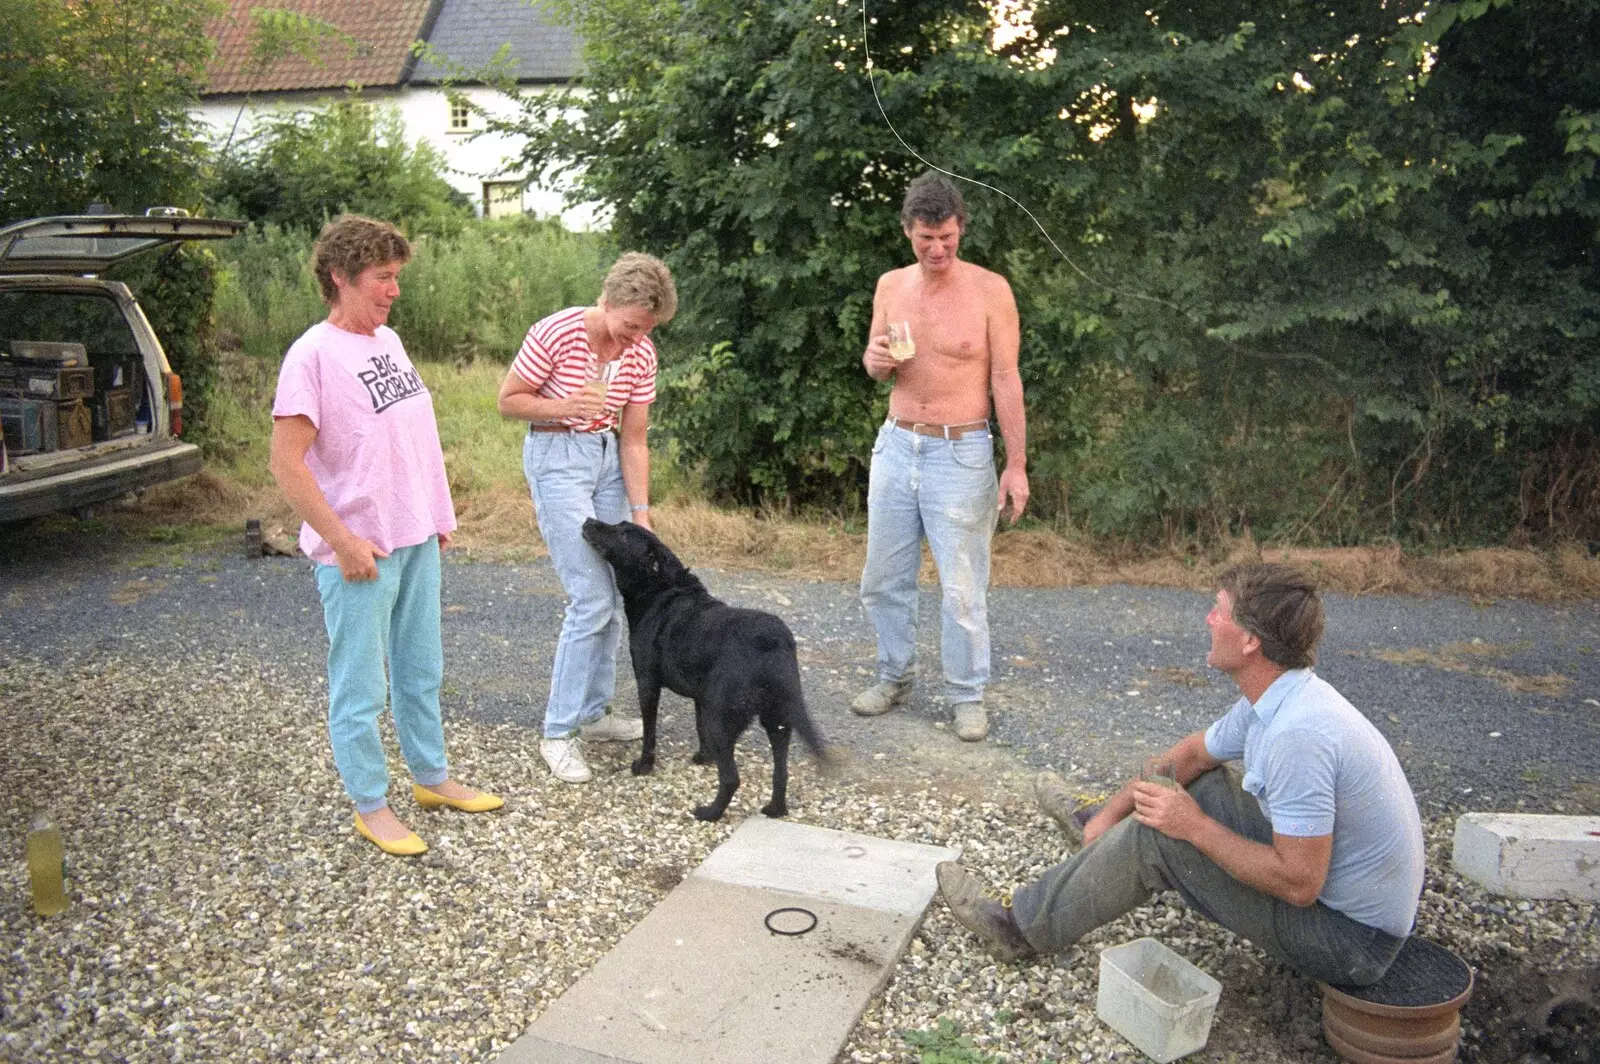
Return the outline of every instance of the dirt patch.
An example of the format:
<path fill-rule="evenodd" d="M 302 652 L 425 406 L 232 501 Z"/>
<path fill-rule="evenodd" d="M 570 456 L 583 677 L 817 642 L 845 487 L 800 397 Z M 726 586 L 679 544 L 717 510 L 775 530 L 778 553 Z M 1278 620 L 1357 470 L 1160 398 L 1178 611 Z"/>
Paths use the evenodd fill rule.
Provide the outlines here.
<path fill-rule="evenodd" d="M 1473 996 L 1461 1011 L 1463 1034 L 1460 1057 L 1463 1064 L 1506 1064 L 1513 1061 L 1547 1061 L 1551 1064 L 1594 1064 L 1600 1060 L 1600 968 L 1545 970 L 1502 949 L 1482 960 L 1476 972 Z"/>
<path fill-rule="evenodd" d="M 110 601 L 118 605 L 133 605 L 146 596 L 160 592 L 166 585 L 165 581 L 142 578 L 124 583 L 109 594 Z"/>
<path fill-rule="evenodd" d="M 1369 656 L 1394 664 L 1409 666 L 1427 666 L 1489 678 L 1515 692 L 1540 694 L 1552 697 L 1562 697 L 1570 691 L 1573 682 L 1570 677 L 1557 673 L 1530 675 L 1480 663 L 1483 659 L 1501 658 L 1529 648 L 1526 644 L 1498 645 L 1476 641 L 1471 643 L 1451 643 L 1434 650 L 1411 648 L 1397 650 L 1349 651 L 1350 656 Z"/>
<path fill-rule="evenodd" d="M 1197 688 L 1209 685 L 1209 680 L 1196 670 L 1185 667 L 1152 666 L 1149 670 L 1155 679 L 1167 684 L 1189 688 Z"/>

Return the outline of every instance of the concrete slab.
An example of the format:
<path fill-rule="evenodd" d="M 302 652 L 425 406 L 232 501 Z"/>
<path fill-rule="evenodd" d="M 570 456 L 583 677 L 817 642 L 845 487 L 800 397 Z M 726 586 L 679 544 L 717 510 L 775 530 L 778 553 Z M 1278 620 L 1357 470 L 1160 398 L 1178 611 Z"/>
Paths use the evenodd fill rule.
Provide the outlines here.
<path fill-rule="evenodd" d="M 1529 814 L 1471 813 L 1458 817 L 1454 839 L 1452 863 L 1456 871 L 1494 893 L 1526 899 L 1562 899 L 1593 902 L 1600 901 L 1600 817 Z"/>
<path fill-rule="evenodd" d="M 937 887 L 933 869 L 939 861 L 957 858 L 959 851 L 862 835 L 752 816 L 721 846 L 714 850 L 693 875 L 730 884 L 786 891 L 892 913 L 915 914 L 919 919 Z"/>
<path fill-rule="evenodd" d="M 936 889 L 932 867 L 960 852 L 751 817 L 551 1007 L 499 1059 L 506 1064 L 831 1064 L 869 1001 L 880 990 L 904 951 Z M 775 935 L 763 922 L 773 910 L 792 905 L 816 914 L 816 928 L 801 936 Z M 773 920 L 781 928 L 804 925 L 792 915 Z"/>

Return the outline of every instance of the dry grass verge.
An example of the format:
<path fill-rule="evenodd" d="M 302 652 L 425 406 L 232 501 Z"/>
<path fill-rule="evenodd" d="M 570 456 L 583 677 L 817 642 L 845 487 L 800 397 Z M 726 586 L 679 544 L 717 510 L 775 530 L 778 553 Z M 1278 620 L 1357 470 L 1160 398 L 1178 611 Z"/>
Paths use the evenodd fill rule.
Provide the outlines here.
<path fill-rule="evenodd" d="M 996 586 L 1030 587 L 1133 585 L 1210 590 L 1218 573 L 1229 564 L 1254 560 L 1283 561 L 1310 570 L 1327 590 L 1356 595 L 1380 593 L 1456 593 L 1483 601 L 1511 597 L 1550 602 L 1600 597 L 1600 561 L 1579 543 L 1548 550 L 1493 548 L 1424 554 L 1407 553 L 1396 546 L 1339 548 L 1276 548 L 1241 538 L 1204 552 L 1182 554 L 1103 546 L 1040 529 L 1001 529 L 993 543 L 992 580 Z M 840 520 L 727 511 L 693 500 L 659 503 L 654 510 L 656 530 L 691 566 L 768 571 L 800 579 L 850 582 L 859 578 L 865 554 L 865 534 Z M 245 516 L 259 517 L 268 533 L 277 527 L 292 535 L 298 523 L 273 487 L 254 487 L 208 471 L 179 484 L 153 490 L 123 517 L 136 524 L 194 524 L 239 528 Z M 544 555 L 527 493 L 498 485 L 461 494 L 456 501 L 460 526 L 455 544 L 466 554 L 488 560 L 523 560 Z M 931 560 L 924 552 L 924 580 L 937 579 Z"/>

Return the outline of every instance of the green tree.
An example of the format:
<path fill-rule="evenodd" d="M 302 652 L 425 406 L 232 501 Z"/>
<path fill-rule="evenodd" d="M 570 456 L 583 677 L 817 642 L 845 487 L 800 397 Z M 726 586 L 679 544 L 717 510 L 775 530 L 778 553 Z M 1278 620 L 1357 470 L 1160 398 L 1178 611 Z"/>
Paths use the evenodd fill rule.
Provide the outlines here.
<path fill-rule="evenodd" d="M 868 3 L 868 32 L 883 108 L 907 143 L 935 164 L 1006 191 L 971 188 L 967 255 L 1010 276 L 1021 306 L 1036 497 L 1044 511 L 1116 536 L 1176 538 L 1250 529 L 1270 538 L 1472 540 L 1600 531 L 1600 441 L 1596 434 L 1595 118 L 1600 114 L 1600 60 L 1589 53 L 1600 7 L 1594 0 L 1421 0 L 1359 4 L 1042 0 L 1023 34 L 997 47 L 989 8 L 955 0 Z M 663 253 L 679 275 L 685 301 L 664 375 L 663 419 L 720 490 L 741 498 L 854 498 L 880 399 L 858 367 L 874 277 L 906 259 L 895 210 L 907 179 L 923 167 L 883 124 L 867 78 L 860 9 L 822 0 L 779 0 L 753 8 L 726 0 L 566 0 L 588 47 L 584 95 L 527 97 L 518 121 L 534 166 L 580 172 L 583 192 L 611 205 L 619 242 Z"/>
<path fill-rule="evenodd" d="M 0 213 L 9 221 L 49 214 L 81 212 L 90 202 L 104 202 L 120 210 L 141 211 L 153 204 L 197 207 L 201 153 L 189 107 L 201 87 L 209 46 L 204 25 L 217 6 L 209 0 L 151 0 L 135 4 L 106 0 L 2 0 L 0 9 L 0 144 Z"/>
<path fill-rule="evenodd" d="M 199 209 L 204 149 L 188 109 L 200 90 L 210 46 L 204 27 L 219 6 L 209 0 L 0 0 L 0 177 L 0 220 L 15 221 L 45 215 L 82 213 L 92 202 L 137 214 L 156 204 Z M 134 288 L 163 341 L 174 369 L 186 380 L 190 424 L 202 418 L 216 358 L 212 341 L 213 256 L 203 248 L 181 248 L 130 263 L 117 274 Z"/>
<path fill-rule="evenodd" d="M 848 10 L 820 0 L 795 0 L 752 7 L 729 0 L 680 0 L 665 3 L 601 0 L 568 8 L 587 46 L 583 93 L 522 96 L 523 114 L 506 126 L 529 136 L 528 163 L 551 176 L 575 166 L 584 194 L 610 205 L 616 243 L 663 254 L 679 279 L 681 311 L 669 331 L 675 353 L 663 368 L 661 421 L 720 491 L 744 500 L 839 500 L 853 493 L 864 472 L 879 398 L 859 367 L 876 276 L 901 261 L 897 198 L 918 164 L 890 147 L 863 77 Z M 935 26 L 964 41 L 977 34 L 981 8 L 953 2 L 883 5 L 888 22 L 875 30 L 886 53 L 905 46 L 921 57 L 943 50 Z M 918 135 L 933 134 L 956 117 L 952 107 L 938 101 L 908 104 L 899 116 Z M 983 257 L 982 221 L 967 245 Z"/>
<path fill-rule="evenodd" d="M 414 233 L 456 232 L 473 215 L 469 202 L 440 176 L 445 164 L 442 156 L 426 141 L 408 146 L 401 121 L 393 109 L 372 105 L 355 92 L 324 107 L 272 113 L 263 117 L 253 133 L 217 159 L 213 193 L 218 202 L 250 221 L 315 232 L 327 219 L 347 211 L 366 214 L 403 224 Z"/>

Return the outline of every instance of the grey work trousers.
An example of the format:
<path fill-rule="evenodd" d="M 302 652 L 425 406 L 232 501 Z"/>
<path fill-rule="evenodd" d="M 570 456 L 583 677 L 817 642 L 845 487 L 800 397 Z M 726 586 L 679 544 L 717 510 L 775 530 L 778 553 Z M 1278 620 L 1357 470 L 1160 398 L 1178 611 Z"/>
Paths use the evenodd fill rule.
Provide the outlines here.
<path fill-rule="evenodd" d="M 1037 881 L 1013 891 L 1013 914 L 1026 940 L 1041 953 L 1061 952 L 1091 931 L 1133 910 L 1161 890 L 1176 889 L 1193 909 L 1243 937 L 1293 969 L 1315 980 L 1342 985 L 1370 985 L 1382 977 L 1405 940 L 1354 920 L 1319 902 L 1303 908 L 1242 883 L 1192 845 L 1143 825 L 1130 815 L 1074 856 L 1051 868 Z M 1244 838 L 1271 845 L 1273 832 L 1256 801 L 1221 767 L 1198 776 L 1187 788 L 1205 813 Z"/>

